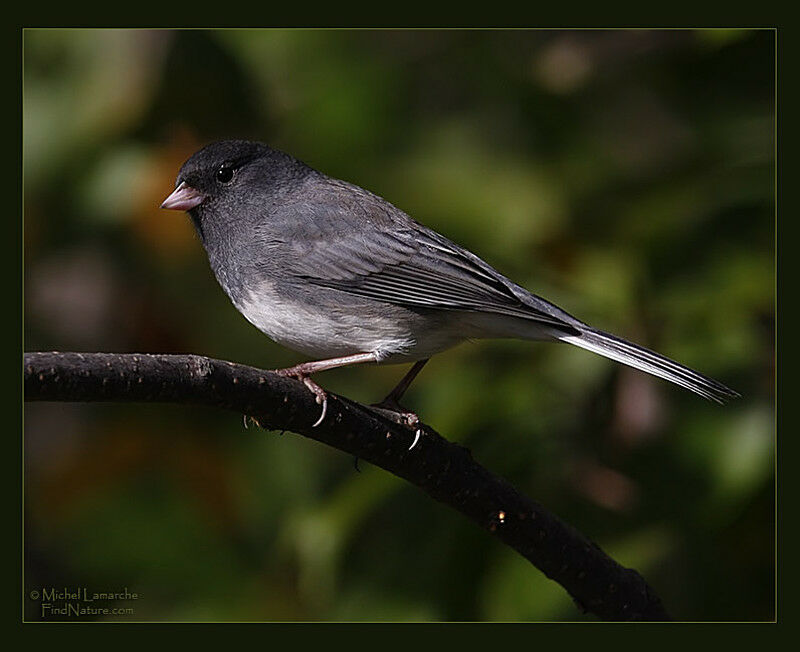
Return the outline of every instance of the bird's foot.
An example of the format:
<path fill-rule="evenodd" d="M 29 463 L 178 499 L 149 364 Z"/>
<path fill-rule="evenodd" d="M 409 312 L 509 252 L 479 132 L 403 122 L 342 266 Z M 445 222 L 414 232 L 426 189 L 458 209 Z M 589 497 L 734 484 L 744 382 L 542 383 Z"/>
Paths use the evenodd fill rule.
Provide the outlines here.
<path fill-rule="evenodd" d="M 407 426 L 414 430 L 414 439 L 408 450 L 414 449 L 423 433 L 420 420 L 417 414 L 401 406 L 395 399 L 390 396 L 379 403 L 370 406 L 383 412 L 388 412 L 387 416 L 394 421 Z"/>
<path fill-rule="evenodd" d="M 312 427 L 316 427 L 323 422 L 327 411 L 327 393 L 309 377 L 308 371 L 303 364 L 288 368 L 275 370 L 274 373 L 284 377 L 290 377 L 299 380 L 315 395 L 317 403 L 322 405 L 321 413 L 319 417 Z"/>
<path fill-rule="evenodd" d="M 252 416 L 248 415 L 243 415 L 243 424 L 245 429 L 249 429 L 249 423 L 253 424 L 260 428 L 264 428 L 263 427 L 258 420 L 258 419 Z"/>
<path fill-rule="evenodd" d="M 386 412 L 392 412 L 391 419 L 409 427 L 416 427 L 420 424 L 420 420 L 417 414 L 400 405 L 397 401 L 389 397 L 378 403 L 370 406 Z"/>

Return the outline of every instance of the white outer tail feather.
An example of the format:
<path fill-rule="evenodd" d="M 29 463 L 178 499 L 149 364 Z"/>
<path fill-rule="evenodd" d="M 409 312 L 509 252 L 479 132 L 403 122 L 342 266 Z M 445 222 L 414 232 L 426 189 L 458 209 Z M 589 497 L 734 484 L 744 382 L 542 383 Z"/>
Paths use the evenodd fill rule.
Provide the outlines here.
<path fill-rule="evenodd" d="M 659 354 L 607 333 L 586 326 L 581 335 L 565 335 L 558 338 L 561 340 L 674 383 L 707 399 L 722 404 L 727 400 L 740 396 L 737 392 L 714 380 Z"/>

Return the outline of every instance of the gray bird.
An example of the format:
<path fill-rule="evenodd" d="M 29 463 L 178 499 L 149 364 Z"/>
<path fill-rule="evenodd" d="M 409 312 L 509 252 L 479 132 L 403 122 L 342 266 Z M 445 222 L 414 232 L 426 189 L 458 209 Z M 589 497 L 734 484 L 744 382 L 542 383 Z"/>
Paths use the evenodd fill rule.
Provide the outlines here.
<path fill-rule="evenodd" d="M 400 413 L 409 424 L 417 424 L 417 416 L 399 406 L 399 399 L 430 357 L 468 339 L 505 338 L 567 342 L 674 383 L 718 403 L 739 395 L 723 384 L 656 353 L 585 324 L 558 307 L 511 281 L 477 256 L 421 224 L 384 199 L 351 183 L 331 178 L 287 154 L 256 142 L 234 140 L 212 143 L 194 154 L 180 169 L 174 190 L 162 204 L 162 208 L 188 211 L 203 244 L 218 282 L 245 318 L 276 342 L 316 359 L 277 372 L 301 380 L 315 395 L 323 410 L 315 426 L 323 421 L 327 405 L 326 394 L 309 376 L 319 371 L 363 362 L 416 363 L 380 406 Z"/>

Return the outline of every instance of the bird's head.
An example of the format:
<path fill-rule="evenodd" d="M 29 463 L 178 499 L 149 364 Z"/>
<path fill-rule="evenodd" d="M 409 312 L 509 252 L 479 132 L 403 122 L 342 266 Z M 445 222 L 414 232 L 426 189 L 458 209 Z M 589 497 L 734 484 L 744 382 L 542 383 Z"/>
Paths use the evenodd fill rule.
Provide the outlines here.
<path fill-rule="evenodd" d="M 174 190 L 160 206 L 165 209 L 188 211 L 195 220 L 209 213 L 230 213 L 235 206 L 243 210 L 249 203 L 262 204 L 265 198 L 279 190 L 282 184 L 289 183 L 310 168 L 286 154 L 258 142 L 239 140 L 226 140 L 212 143 L 193 154 L 182 166 L 177 177 Z"/>

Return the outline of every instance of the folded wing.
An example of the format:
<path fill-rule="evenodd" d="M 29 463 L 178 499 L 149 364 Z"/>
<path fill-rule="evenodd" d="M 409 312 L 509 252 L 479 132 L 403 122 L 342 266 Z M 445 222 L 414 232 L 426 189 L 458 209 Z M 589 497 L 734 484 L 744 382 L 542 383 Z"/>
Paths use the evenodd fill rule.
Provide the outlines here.
<path fill-rule="evenodd" d="M 306 223 L 306 231 L 288 265 L 291 273 L 309 283 L 395 304 L 411 307 L 494 313 L 530 320 L 552 327 L 566 334 L 579 332 L 574 326 L 576 320 L 553 305 L 517 286 L 474 255 L 429 229 L 415 223 L 381 229 L 358 227 L 363 224 L 344 219 L 336 222 L 341 228 L 333 230 Z"/>

